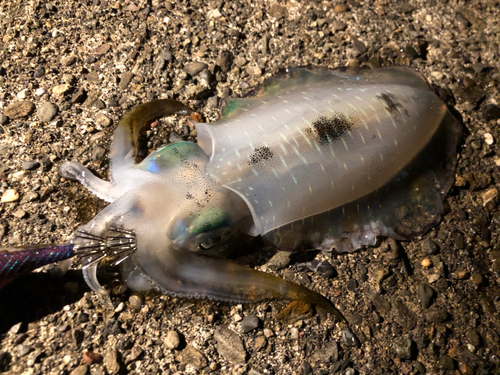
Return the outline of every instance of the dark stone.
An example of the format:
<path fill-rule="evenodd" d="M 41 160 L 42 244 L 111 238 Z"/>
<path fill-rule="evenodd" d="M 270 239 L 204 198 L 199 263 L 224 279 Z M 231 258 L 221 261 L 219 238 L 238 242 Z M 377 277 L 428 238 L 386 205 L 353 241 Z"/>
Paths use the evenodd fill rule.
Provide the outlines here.
<path fill-rule="evenodd" d="M 356 280 L 356 279 L 351 278 L 347 283 L 347 287 L 349 291 L 353 292 L 356 291 L 358 284 Z"/>
<path fill-rule="evenodd" d="M 422 249 L 425 254 L 429 254 L 431 255 L 436 253 L 439 249 L 437 245 L 431 240 L 429 239 L 425 239 L 422 243 Z"/>
<path fill-rule="evenodd" d="M 356 56 L 362 55 L 363 54 L 367 52 L 367 48 L 364 43 L 356 39 L 353 43 L 354 50 L 355 50 L 357 54 Z"/>
<path fill-rule="evenodd" d="M 87 94 L 84 88 L 80 87 L 77 91 L 72 94 L 71 101 L 73 103 L 81 104 L 82 103 L 86 100 L 87 96 Z"/>
<path fill-rule="evenodd" d="M 80 346 L 84 339 L 85 334 L 84 333 L 83 331 L 78 329 L 74 329 L 71 333 L 72 333 L 72 338 L 73 342 L 77 348 Z"/>
<path fill-rule="evenodd" d="M 53 164 L 51 160 L 47 158 L 42 158 L 40 161 L 40 162 L 42 166 L 43 171 L 46 172 L 50 170 L 52 168 Z"/>
<path fill-rule="evenodd" d="M 395 321 L 406 331 L 410 331 L 416 327 L 417 322 L 417 318 L 416 314 L 405 305 L 402 301 L 398 300 L 394 308 L 395 312 Z"/>
<path fill-rule="evenodd" d="M 441 356 L 438 362 L 438 367 L 442 370 L 453 370 L 455 369 L 455 365 L 454 361 L 451 357 L 444 355 L 442 356 Z"/>
<path fill-rule="evenodd" d="M 37 169 L 40 165 L 41 164 L 35 161 L 25 161 L 23 162 L 22 163 L 22 169 L 27 170 L 33 170 Z"/>
<path fill-rule="evenodd" d="M 382 315 L 387 316 L 389 313 L 391 309 L 391 305 L 389 301 L 388 301 L 382 296 L 378 294 L 374 293 L 373 293 L 369 296 L 371 301 L 375 307 Z"/>
<path fill-rule="evenodd" d="M 426 369 L 424 365 L 420 362 L 419 361 L 415 361 L 414 363 L 414 367 L 416 371 L 421 374 L 425 374 L 426 373 Z"/>
<path fill-rule="evenodd" d="M 394 340 L 394 345 L 393 343 L 398 358 L 403 359 L 408 359 L 411 357 L 412 353 L 412 349 L 413 343 L 409 336 L 405 335 L 404 336 L 396 337 Z"/>
<path fill-rule="evenodd" d="M 346 346 L 353 347 L 356 346 L 357 348 L 360 344 L 359 340 L 352 330 L 348 327 L 344 327 L 342 330 L 342 338 Z"/>
<path fill-rule="evenodd" d="M 303 375 L 308 375 L 312 373 L 312 368 L 310 364 L 306 361 L 304 361 L 301 366 L 301 370 Z"/>
<path fill-rule="evenodd" d="M 115 319 L 109 319 L 104 325 L 101 332 L 102 336 L 106 339 L 109 335 L 116 335 L 121 333 L 120 323 Z"/>
<path fill-rule="evenodd" d="M 219 54 L 219 55 L 216 61 L 216 65 L 220 67 L 221 71 L 225 73 L 229 71 L 231 68 L 233 57 L 231 53 L 224 51 Z"/>
<path fill-rule="evenodd" d="M 0 352 L 0 371 L 7 371 L 9 367 L 9 365 L 12 359 L 12 355 L 8 352 L 4 351 L 5 352 Z"/>
<path fill-rule="evenodd" d="M 0 113 L 0 125 L 4 125 L 8 123 L 9 120 L 7 116 L 6 116 L 2 113 Z"/>
<path fill-rule="evenodd" d="M 414 59 L 418 57 L 420 57 L 419 56 L 418 52 L 410 45 L 407 45 L 405 48 L 405 53 L 409 58 L 413 60 Z"/>
<path fill-rule="evenodd" d="M 34 78 L 40 78 L 44 76 L 45 74 L 45 70 L 43 66 L 37 66 L 34 71 Z"/>
<path fill-rule="evenodd" d="M 438 324 L 443 322 L 448 318 L 448 314 L 444 311 L 440 309 L 436 308 L 432 308 L 434 309 L 429 309 L 425 314 L 426 318 L 430 321 Z"/>
<path fill-rule="evenodd" d="M 485 121 L 496 120 L 500 118 L 500 107 L 494 104 L 488 104 L 483 110 L 482 114 Z"/>
<path fill-rule="evenodd" d="M 318 266 L 316 270 L 317 273 L 322 276 L 326 278 L 331 278 L 334 276 L 335 272 L 333 268 L 330 263 L 326 260 L 323 260 Z"/>
<path fill-rule="evenodd" d="M 240 323 L 240 331 L 245 334 L 259 327 L 260 323 L 260 321 L 258 317 L 254 315 L 247 315 Z"/>
<path fill-rule="evenodd" d="M 472 345 L 477 348 L 481 346 L 482 342 L 481 338 L 477 331 L 475 329 L 471 329 L 467 331 L 466 336 L 467 341 Z"/>
<path fill-rule="evenodd" d="M 425 309 L 429 308 L 432 303 L 435 293 L 434 289 L 427 284 L 425 283 L 420 283 L 418 286 L 418 296 L 422 306 Z"/>

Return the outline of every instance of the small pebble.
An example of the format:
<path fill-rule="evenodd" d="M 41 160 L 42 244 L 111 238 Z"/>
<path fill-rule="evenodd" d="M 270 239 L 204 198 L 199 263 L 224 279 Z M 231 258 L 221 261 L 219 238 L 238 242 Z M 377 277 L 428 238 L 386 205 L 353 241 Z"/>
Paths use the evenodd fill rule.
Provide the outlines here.
<path fill-rule="evenodd" d="M 180 339 L 179 334 L 175 331 L 172 330 L 168 332 L 164 341 L 164 343 L 166 348 L 171 350 L 176 349 L 179 347 L 180 343 Z"/>
<path fill-rule="evenodd" d="M 103 360 L 104 367 L 106 368 L 108 374 L 114 375 L 119 373 L 121 368 L 118 358 L 118 354 L 117 350 L 113 349 L 109 349 L 106 353 Z"/>
<path fill-rule="evenodd" d="M 134 76 L 135 75 L 131 72 L 125 72 L 120 76 L 120 80 L 119 87 L 120 91 L 126 90 L 129 85 Z"/>
<path fill-rule="evenodd" d="M 498 190 L 494 187 L 493 187 L 481 194 L 481 198 L 483 202 L 483 206 L 487 204 L 489 202 L 496 198 L 498 194 Z"/>
<path fill-rule="evenodd" d="M 267 340 L 265 336 L 257 336 L 255 340 L 254 349 L 258 351 L 264 349 L 267 345 Z"/>
<path fill-rule="evenodd" d="M 219 107 L 218 106 L 219 100 L 218 96 L 213 96 L 209 98 L 208 97 L 207 104 L 208 108 L 212 108 L 211 109 Z"/>
<path fill-rule="evenodd" d="M 22 169 L 27 170 L 33 170 L 37 169 L 40 165 L 41 164 L 35 161 L 23 161 L 21 165 Z"/>
<path fill-rule="evenodd" d="M 268 338 L 275 336 L 274 335 L 274 331 L 273 330 L 268 328 L 264 328 L 263 331 L 265 337 Z"/>
<path fill-rule="evenodd" d="M 359 340 L 355 334 L 354 334 L 350 328 L 346 327 L 345 326 L 342 330 L 342 338 L 345 344 L 350 347 L 357 346 L 359 346 Z"/>
<path fill-rule="evenodd" d="M 258 317 L 254 315 L 247 315 L 240 323 L 240 332 L 244 334 L 245 334 L 259 327 L 260 323 L 260 321 Z"/>
<path fill-rule="evenodd" d="M 8 123 L 9 120 L 7 116 L 2 113 L 0 113 L 0 125 L 4 125 Z"/>
<path fill-rule="evenodd" d="M 199 350 L 188 344 L 185 349 L 180 352 L 177 358 L 181 363 L 188 364 L 199 370 L 207 366 L 208 362 L 204 354 Z"/>
<path fill-rule="evenodd" d="M 191 76 L 195 76 L 202 71 L 208 67 L 206 63 L 200 62 L 192 62 L 184 65 L 184 71 Z"/>
<path fill-rule="evenodd" d="M 35 110 L 35 103 L 28 101 L 18 101 L 6 107 L 3 113 L 8 117 L 12 119 L 18 119 L 22 118 L 27 117 Z"/>
<path fill-rule="evenodd" d="M 356 279 L 351 278 L 347 283 L 347 287 L 349 291 L 354 292 L 357 288 L 357 283 Z"/>
<path fill-rule="evenodd" d="M 395 338 L 393 344 L 398 358 L 403 359 L 408 359 L 411 357 L 412 353 L 412 347 L 413 343 L 411 339 L 410 339 L 408 335 L 403 335 L 405 336 L 400 336 Z"/>
<path fill-rule="evenodd" d="M 440 277 L 440 275 L 438 274 L 433 274 L 428 276 L 428 281 L 429 283 L 433 283 L 437 281 Z"/>
<path fill-rule="evenodd" d="M 129 297 L 128 303 L 129 302 L 131 308 L 137 311 L 141 309 L 143 302 L 142 298 L 139 295 L 133 294 Z"/>
<path fill-rule="evenodd" d="M 216 346 L 217 350 L 229 363 L 234 364 L 242 364 L 246 362 L 247 353 L 244 347 L 243 342 L 239 335 L 235 332 L 225 326 L 221 326 L 216 329 L 214 333 L 214 337 L 216 341 Z"/>
<path fill-rule="evenodd" d="M 438 249 L 438 247 L 433 241 L 429 239 L 425 239 L 422 243 L 422 249 L 424 253 L 431 255 L 436 253 Z"/>
<path fill-rule="evenodd" d="M 450 357 L 445 355 L 443 357 L 442 355 L 438 362 L 438 367 L 442 370 L 454 370 L 455 368 L 454 360 Z"/>
<path fill-rule="evenodd" d="M 7 189 L 2 195 L 0 202 L 5 203 L 17 201 L 19 198 L 19 193 L 14 189 Z"/>
<path fill-rule="evenodd" d="M 52 93 L 56 98 L 57 98 L 61 99 L 70 89 L 70 85 L 68 84 L 62 84 L 54 87 L 53 86 Z"/>
<path fill-rule="evenodd" d="M 256 77 L 260 77 L 262 73 L 262 69 L 256 66 L 252 66 L 250 65 L 246 67 L 246 72 L 251 76 Z"/>
<path fill-rule="evenodd" d="M 422 306 L 425 309 L 429 308 L 435 295 L 435 293 L 434 289 L 425 283 L 420 283 L 418 286 L 418 296 Z"/>
<path fill-rule="evenodd" d="M 274 270 L 279 270 L 285 268 L 290 262 L 290 252 L 282 251 L 278 251 L 268 262 L 266 265 L 269 269 Z"/>
<path fill-rule="evenodd" d="M 336 13 L 343 13 L 347 11 L 347 6 L 345 4 L 341 3 L 336 5 L 335 4 L 334 11 Z"/>
<path fill-rule="evenodd" d="M 429 267 L 432 265 L 432 261 L 428 258 L 424 258 L 421 262 L 422 267 L 428 268 Z"/>
<path fill-rule="evenodd" d="M 485 133 L 484 135 L 484 139 L 486 144 L 491 145 L 493 144 L 494 140 L 493 136 L 489 133 Z"/>
<path fill-rule="evenodd" d="M 481 274 L 475 273 L 476 274 L 472 274 L 471 277 L 472 282 L 477 286 L 479 286 L 483 284 L 484 280 L 484 278 Z"/>
<path fill-rule="evenodd" d="M 70 375 L 86 375 L 88 372 L 88 366 L 84 364 L 79 366 L 70 372 Z"/>
<path fill-rule="evenodd" d="M 37 115 L 40 121 L 45 122 L 49 122 L 54 119 L 55 116 L 57 115 L 58 109 L 55 105 L 49 102 L 45 102 L 39 107 L 37 111 Z"/>
<path fill-rule="evenodd" d="M 244 319 L 240 316 L 242 315 L 236 314 L 233 316 L 233 320 L 236 322 L 239 322 L 243 320 Z"/>
<path fill-rule="evenodd" d="M 17 349 L 17 353 L 19 357 L 23 357 L 31 352 L 33 349 L 31 346 L 22 344 L 20 345 L 18 345 L 16 349 Z"/>
<path fill-rule="evenodd" d="M 307 375 L 312 374 L 312 368 L 308 361 L 304 361 L 301 366 L 302 373 L 303 375 Z"/>
<path fill-rule="evenodd" d="M 112 120 L 108 117 L 102 113 L 98 113 L 96 116 L 96 123 L 101 126 L 103 127 L 107 127 L 111 125 L 112 124 Z"/>

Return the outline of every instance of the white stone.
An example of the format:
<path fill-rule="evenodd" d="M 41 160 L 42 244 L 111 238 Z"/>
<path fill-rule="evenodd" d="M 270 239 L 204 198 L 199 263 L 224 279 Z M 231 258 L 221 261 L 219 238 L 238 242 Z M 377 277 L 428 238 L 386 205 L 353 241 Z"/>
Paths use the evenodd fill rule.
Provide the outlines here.
<path fill-rule="evenodd" d="M 19 193 L 14 189 L 7 189 L 3 194 L 0 201 L 3 203 L 12 202 L 17 201 L 19 198 Z"/>
<path fill-rule="evenodd" d="M 486 144 L 491 145 L 494 143 L 494 139 L 492 135 L 493 134 L 487 133 L 485 133 L 484 136 L 483 135 Z"/>

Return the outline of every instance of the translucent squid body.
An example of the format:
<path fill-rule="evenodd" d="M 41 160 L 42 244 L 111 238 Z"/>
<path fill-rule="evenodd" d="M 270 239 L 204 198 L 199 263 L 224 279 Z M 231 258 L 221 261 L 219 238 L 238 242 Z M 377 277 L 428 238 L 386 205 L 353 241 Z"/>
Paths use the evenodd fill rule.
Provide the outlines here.
<path fill-rule="evenodd" d="M 421 76 L 410 68 L 392 67 L 373 70 L 349 71 L 322 69 L 291 69 L 286 74 L 268 80 L 253 97 L 229 100 L 223 109 L 221 120 L 212 124 L 197 123 L 198 143 L 182 142 L 167 145 L 155 151 L 140 163 L 135 164 L 133 143 L 137 141 L 140 130 L 155 119 L 172 114 L 189 114 L 192 110 L 177 101 L 159 100 L 140 105 L 123 117 L 115 132 L 110 152 L 110 183 L 98 178 L 77 162 L 63 163 L 60 175 L 80 181 L 89 190 L 110 204 L 87 224 L 81 227 L 71 242 L 77 251 L 84 252 L 85 278 L 91 288 L 99 293 L 107 293 L 97 282 L 96 271 L 100 259 L 111 254 L 120 265 L 124 282 L 133 290 L 155 289 L 171 295 L 242 302 L 249 302 L 267 299 L 302 299 L 326 310 L 333 310 L 329 301 L 317 293 L 271 275 L 233 263 L 222 256 L 226 247 L 233 247 L 249 237 L 262 236 L 264 240 L 283 250 L 297 251 L 311 249 L 353 251 L 364 245 L 375 245 L 378 236 L 406 239 L 422 234 L 438 222 L 443 211 L 442 200 L 453 182 L 460 126 Z"/>

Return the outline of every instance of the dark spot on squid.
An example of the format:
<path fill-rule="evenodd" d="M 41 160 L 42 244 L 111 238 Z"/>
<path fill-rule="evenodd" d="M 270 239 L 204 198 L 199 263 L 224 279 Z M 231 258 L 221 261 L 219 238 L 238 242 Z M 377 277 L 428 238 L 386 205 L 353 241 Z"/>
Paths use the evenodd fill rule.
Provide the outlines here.
<path fill-rule="evenodd" d="M 186 199 L 191 200 L 195 199 L 193 195 L 192 194 L 188 192 L 186 195 Z"/>
<path fill-rule="evenodd" d="M 331 116 L 321 116 L 314 120 L 311 127 L 306 128 L 305 130 L 307 134 L 311 134 L 316 133 L 318 138 L 321 145 L 325 145 L 330 143 L 340 138 L 352 129 L 354 125 L 353 121 L 348 117 L 342 113 L 338 113 Z"/>
<path fill-rule="evenodd" d="M 407 117 L 409 117 L 409 113 L 408 112 L 397 99 L 395 95 L 390 93 L 383 93 L 379 95 L 378 94 L 377 98 L 385 103 L 387 111 L 392 114 L 396 116 L 399 111 L 398 110 L 400 107 Z"/>
<path fill-rule="evenodd" d="M 263 147 L 259 147 L 255 148 L 253 153 L 249 156 L 250 160 L 249 161 L 249 165 L 254 165 L 263 162 L 267 161 L 273 158 L 274 154 L 271 149 L 267 146 L 261 146 Z"/>

